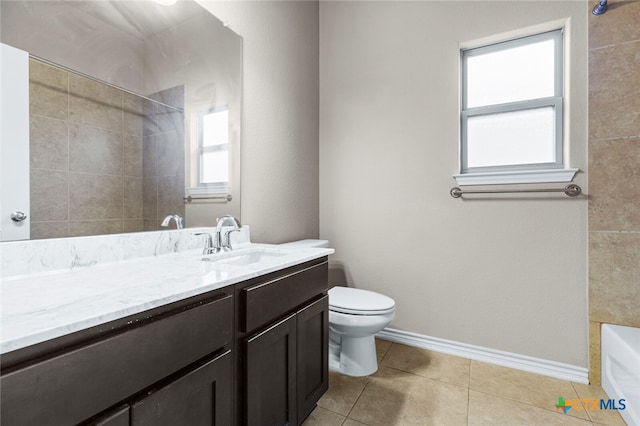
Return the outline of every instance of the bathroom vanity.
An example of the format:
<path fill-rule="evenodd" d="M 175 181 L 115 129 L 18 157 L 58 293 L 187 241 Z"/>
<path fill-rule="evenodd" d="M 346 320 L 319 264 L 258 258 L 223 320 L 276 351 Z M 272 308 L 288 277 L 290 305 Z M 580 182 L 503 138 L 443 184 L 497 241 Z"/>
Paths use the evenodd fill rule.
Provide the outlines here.
<path fill-rule="evenodd" d="M 330 249 L 285 250 L 270 246 L 250 244 L 234 252 L 204 257 L 196 250 L 125 261 L 66 272 L 11 278 L 2 283 L 7 295 L 3 299 L 3 344 L 1 386 L 1 423 L 8 425 L 56 424 L 135 425 L 231 425 L 300 424 L 313 409 L 328 386 L 328 338 L 327 259 Z M 52 314 L 50 324 L 30 325 L 29 313 L 46 318 L 46 310 L 36 301 L 32 307 L 9 308 L 11 303 L 21 303 L 18 285 L 37 299 L 36 290 L 66 285 L 77 298 L 60 297 L 61 312 L 68 312 L 66 320 Z M 114 290 L 105 292 L 103 284 L 109 282 Z M 92 285 L 99 297 L 92 297 Z"/>

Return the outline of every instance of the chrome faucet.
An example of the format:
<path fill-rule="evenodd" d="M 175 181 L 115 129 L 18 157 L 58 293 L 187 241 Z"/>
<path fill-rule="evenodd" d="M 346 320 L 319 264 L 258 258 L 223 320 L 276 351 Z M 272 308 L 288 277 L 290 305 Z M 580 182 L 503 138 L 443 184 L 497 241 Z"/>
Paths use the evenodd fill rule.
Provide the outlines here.
<path fill-rule="evenodd" d="M 215 238 L 216 240 L 215 245 L 219 248 L 218 251 L 222 250 L 227 251 L 232 250 L 230 238 L 230 233 L 240 231 L 241 224 L 240 224 L 239 220 L 229 215 L 225 215 L 217 219 Z M 225 224 L 229 225 L 235 228 L 224 232 L 224 236 L 222 236 L 222 229 Z"/>
<path fill-rule="evenodd" d="M 214 246 L 214 242 L 213 238 L 211 234 L 206 232 L 202 232 L 204 233 L 194 233 L 193 235 L 199 236 L 200 235 L 206 235 L 205 246 L 202 253 L 204 255 L 206 255 L 213 254 L 219 252 L 220 250 L 219 246 Z"/>
<path fill-rule="evenodd" d="M 169 225 L 171 220 L 174 220 L 176 224 L 176 229 L 183 229 L 184 227 L 184 219 L 180 216 L 176 214 L 171 214 L 173 215 L 167 215 L 163 220 L 161 224 L 162 227 L 168 227 Z"/>

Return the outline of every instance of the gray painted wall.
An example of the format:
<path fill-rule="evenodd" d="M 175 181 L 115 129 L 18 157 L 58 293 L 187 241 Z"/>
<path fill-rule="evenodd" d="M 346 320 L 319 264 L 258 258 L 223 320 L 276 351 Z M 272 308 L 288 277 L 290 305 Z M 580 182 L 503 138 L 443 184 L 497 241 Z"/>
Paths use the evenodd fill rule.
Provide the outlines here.
<path fill-rule="evenodd" d="M 332 256 L 332 282 L 385 293 L 397 301 L 395 329 L 587 367 L 587 198 L 572 199 L 562 196 L 494 196 L 476 200 L 456 200 L 449 196 L 458 164 L 458 90 L 459 44 L 506 33 L 517 36 L 522 28 L 568 18 L 570 44 L 567 112 L 570 166 L 582 169 L 575 182 L 586 189 L 588 55 L 587 38 L 587 6 L 585 2 L 320 2 L 320 237 L 330 240 L 337 253 Z"/>

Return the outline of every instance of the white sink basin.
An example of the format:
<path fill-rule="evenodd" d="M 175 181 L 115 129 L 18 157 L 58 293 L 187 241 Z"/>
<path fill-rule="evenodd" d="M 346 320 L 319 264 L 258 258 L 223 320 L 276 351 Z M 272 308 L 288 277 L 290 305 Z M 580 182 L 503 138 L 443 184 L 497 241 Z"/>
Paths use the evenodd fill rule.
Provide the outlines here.
<path fill-rule="evenodd" d="M 263 248 L 239 251 L 235 252 L 233 251 L 212 255 L 206 255 L 198 259 L 205 262 L 214 262 L 218 264 L 237 265 L 241 266 L 272 261 L 283 256 L 285 256 L 289 253 Z"/>

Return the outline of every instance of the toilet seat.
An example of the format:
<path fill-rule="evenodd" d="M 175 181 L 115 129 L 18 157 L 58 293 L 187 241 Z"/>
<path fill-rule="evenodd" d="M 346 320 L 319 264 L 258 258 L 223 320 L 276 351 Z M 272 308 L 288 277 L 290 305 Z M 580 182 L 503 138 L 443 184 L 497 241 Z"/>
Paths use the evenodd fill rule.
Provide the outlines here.
<path fill-rule="evenodd" d="M 329 310 L 332 311 L 352 315 L 382 315 L 392 313 L 395 308 L 395 301 L 391 298 L 381 294 L 366 290 L 344 287 L 333 287 L 329 292 Z"/>

